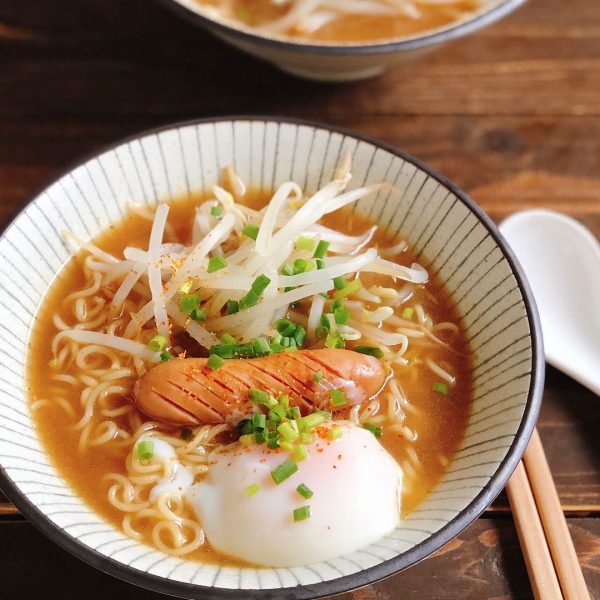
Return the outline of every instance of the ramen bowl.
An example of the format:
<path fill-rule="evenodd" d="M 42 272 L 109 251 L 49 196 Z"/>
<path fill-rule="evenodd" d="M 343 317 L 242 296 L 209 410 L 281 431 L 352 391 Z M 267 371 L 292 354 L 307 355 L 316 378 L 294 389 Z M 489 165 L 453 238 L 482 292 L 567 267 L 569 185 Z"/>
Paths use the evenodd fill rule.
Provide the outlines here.
<path fill-rule="evenodd" d="M 379 75 L 395 64 L 413 60 L 442 44 L 470 34 L 504 17 L 524 2 L 524 0 L 489 0 L 482 7 L 465 18 L 446 25 L 401 38 L 359 43 L 318 43 L 289 37 L 263 34 L 239 22 L 221 17 L 203 7 L 195 0 L 161 0 L 168 6 L 226 42 L 250 54 L 274 64 L 284 71 L 303 78 L 322 81 L 352 81 L 370 78 Z"/>
<path fill-rule="evenodd" d="M 433 553 L 472 523 L 501 491 L 525 449 L 539 410 L 544 371 L 539 322 L 530 292 L 518 263 L 489 218 L 459 189 L 417 159 L 384 144 L 342 130 L 289 120 L 243 117 L 182 123 L 146 133 L 118 144 L 73 169 L 35 198 L 6 230 L 0 241 L 2 264 L 0 331 L 0 457 L 2 490 L 26 517 L 60 546 L 95 567 L 134 584 L 182 598 L 313 598 L 354 589 L 401 571 Z M 301 567 L 277 568 L 214 566 L 164 554 L 125 535 L 97 515 L 61 477 L 41 443 L 31 415 L 26 370 L 31 331 L 44 294 L 71 255 L 60 234 L 65 229 L 82 239 L 89 239 L 121 219 L 125 207 L 131 200 L 147 205 L 208 188 L 218 180 L 221 166 L 230 164 L 249 185 L 270 189 L 289 179 L 306 182 L 306 190 L 313 191 L 330 178 L 341 156 L 348 152 L 354 157 L 352 187 L 384 180 L 393 183 L 401 192 L 398 196 L 383 188 L 376 195 L 359 200 L 352 209 L 399 233 L 412 245 L 421 263 L 442 282 L 463 323 L 473 366 L 472 402 L 466 434 L 445 475 L 422 503 L 394 530 L 375 543 L 350 554 Z"/>

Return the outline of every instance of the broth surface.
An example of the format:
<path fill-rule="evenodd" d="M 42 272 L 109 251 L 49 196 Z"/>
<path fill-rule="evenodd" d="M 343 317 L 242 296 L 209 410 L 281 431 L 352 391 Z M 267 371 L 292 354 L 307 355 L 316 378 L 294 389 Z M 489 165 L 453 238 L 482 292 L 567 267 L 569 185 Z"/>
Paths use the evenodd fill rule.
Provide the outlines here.
<path fill-rule="evenodd" d="M 427 355 L 457 378 L 447 395 L 434 392 L 433 385 L 440 380 L 423 362 L 420 346 L 411 342 L 405 356 L 410 365 L 393 367 L 402 382 L 402 389 L 412 408 L 407 414 L 406 425 L 419 436 L 412 443 L 402 435 L 385 429 L 380 441 L 405 469 L 402 511 L 404 517 L 417 506 L 441 478 L 464 436 L 471 404 L 471 369 L 466 342 L 460 333 L 451 338 L 452 351 L 440 346 L 427 346 Z M 125 459 L 129 451 L 126 447 L 111 444 L 79 450 L 79 432 L 73 428 L 74 420 L 67 417 L 64 409 L 55 403 L 33 411 L 38 432 L 52 463 L 78 495 L 98 514 L 117 528 L 121 528 L 122 513 L 108 501 L 107 493 L 110 483 L 103 477 L 112 472 L 125 474 Z M 31 400 L 49 399 L 49 382 L 52 376 L 52 341 L 57 332 L 52 317 L 57 314 L 68 320 L 61 301 L 70 293 L 82 287 L 85 283 L 81 268 L 82 255 L 76 255 L 61 272 L 45 297 L 39 311 L 31 338 L 28 367 L 28 383 Z M 122 222 L 112 226 L 94 241 L 98 246 L 119 257 L 126 246 L 147 247 L 152 222 L 130 212 Z M 434 280 L 416 289 L 414 298 L 408 303 L 419 302 L 435 323 L 449 321 L 460 325 L 457 315 L 450 309 L 443 289 Z M 169 223 L 173 226 L 179 242 L 189 243 L 195 207 L 207 198 L 202 195 L 170 202 Z M 339 211 L 323 219 L 323 224 L 349 234 L 363 233 L 372 223 L 348 211 Z M 213 550 L 208 542 L 185 558 L 224 565 L 242 564 Z M 390 285 L 389 277 L 363 273 L 361 277 L 366 288 L 374 284 Z M 272 194 L 254 192 L 250 195 L 247 204 L 260 208 Z M 380 228 L 374 238 L 383 245 L 391 245 L 395 241 Z M 65 398 L 79 416 L 81 409 L 77 393 Z M 399 262 L 410 265 L 414 258 L 409 251 L 401 254 Z M 415 473 L 410 472 L 411 463 Z"/>

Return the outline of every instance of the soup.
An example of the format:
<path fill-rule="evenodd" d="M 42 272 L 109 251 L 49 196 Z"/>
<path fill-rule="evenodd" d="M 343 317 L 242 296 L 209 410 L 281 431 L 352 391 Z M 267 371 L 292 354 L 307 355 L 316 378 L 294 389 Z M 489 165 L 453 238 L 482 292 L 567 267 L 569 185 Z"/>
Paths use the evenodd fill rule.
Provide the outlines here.
<path fill-rule="evenodd" d="M 264 34 L 274 34 L 320 42 L 339 42 L 343 43 L 366 42 L 397 38 L 408 37 L 465 19 L 486 4 L 485 0 L 292 0 L 282 2 L 277 0 L 196 0 L 201 4 L 221 17 L 242 23 Z"/>
<path fill-rule="evenodd" d="M 470 406 L 471 372 L 466 341 L 442 288 L 418 264 L 404 241 L 395 239 L 382 227 L 349 210 L 347 205 L 382 189 L 379 184 L 344 192 L 351 175 L 346 160 L 332 181 L 310 197 L 291 181 L 272 191 L 248 190 L 229 169 L 224 188 L 150 208 L 133 205 L 125 218 L 90 243 L 86 242 L 58 276 L 41 306 L 31 341 L 29 384 L 36 427 L 50 458 L 75 491 L 99 514 L 129 536 L 170 554 L 210 563 L 278 566 L 304 564 L 364 547 L 399 525 L 440 480 L 463 438 Z M 271 543 L 255 545 L 269 530 Z"/>

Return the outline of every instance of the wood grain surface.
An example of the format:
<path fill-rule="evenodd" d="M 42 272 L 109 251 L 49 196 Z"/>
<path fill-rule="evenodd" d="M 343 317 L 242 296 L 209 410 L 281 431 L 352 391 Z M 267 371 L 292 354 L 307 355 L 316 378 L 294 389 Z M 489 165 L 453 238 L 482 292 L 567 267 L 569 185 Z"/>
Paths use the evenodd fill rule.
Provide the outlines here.
<path fill-rule="evenodd" d="M 191 118 L 236 114 L 276 114 L 334 123 L 381 139 L 419 156 L 463 188 L 497 221 L 517 210 L 535 206 L 549 207 L 577 217 L 600 238 L 600 6 L 596 0 L 533 0 L 501 22 L 471 36 L 438 49 L 379 78 L 354 84 L 328 85 L 294 79 L 227 46 L 150 0 L 1 0 L 0 5 L 0 229 L 7 225 L 27 201 L 74 163 L 110 143 L 144 129 Z M 539 429 L 592 597 L 600 600 L 600 400 L 593 394 L 552 368 L 548 370 Z M 397 576 L 339 598 L 359 600 L 481 598 L 530 598 L 531 591 L 506 499 L 502 494 L 484 516 L 434 556 Z M 43 537 L 0 497 L 0 597 L 12 600 L 34 598 L 160 598 L 100 573 L 71 557 Z"/>

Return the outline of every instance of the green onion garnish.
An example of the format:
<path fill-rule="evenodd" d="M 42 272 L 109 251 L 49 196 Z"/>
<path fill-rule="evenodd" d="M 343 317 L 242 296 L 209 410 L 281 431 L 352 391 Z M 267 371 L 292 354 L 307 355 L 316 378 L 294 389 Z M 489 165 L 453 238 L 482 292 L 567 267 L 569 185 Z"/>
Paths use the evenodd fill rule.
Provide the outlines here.
<path fill-rule="evenodd" d="M 348 323 L 349 317 L 349 312 L 343 307 L 336 307 L 333 311 L 335 321 L 338 324 L 344 325 Z"/>
<path fill-rule="evenodd" d="M 301 444 L 299 444 L 294 447 L 293 453 L 293 457 L 295 461 L 299 462 L 304 460 L 309 457 L 308 456 L 308 452 L 305 446 Z"/>
<path fill-rule="evenodd" d="M 236 344 L 237 342 L 235 338 L 231 335 L 227 333 L 224 333 L 221 337 L 221 341 L 225 344 Z"/>
<path fill-rule="evenodd" d="M 261 429 L 265 429 L 266 425 L 266 418 L 265 414 L 259 413 L 252 415 L 252 425 L 255 431 Z"/>
<path fill-rule="evenodd" d="M 445 383 L 441 382 L 436 382 L 433 386 L 433 391 L 434 391 L 441 394 L 447 395 L 448 393 L 448 387 Z"/>
<path fill-rule="evenodd" d="M 403 319 L 408 320 L 412 319 L 414 312 L 414 308 L 410 307 L 405 307 L 401 315 Z"/>
<path fill-rule="evenodd" d="M 226 267 L 228 262 L 221 256 L 214 256 L 209 259 L 208 263 L 207 272 L 209 273 L 213 273 Z"/>
<path fill-rule="evenodd" d="M 313 378 L 313 382 L 316 384 L 323 380 L 324 376 L 323 372 L 319 370 L 319 371 L 316 372 Z"/>
<path fill-rule="evenodd" d="M 298 439 L 299 435 L 299 432 L 295 430 L 289 422 L 284 422 L 277 427 L 277 430 L 286 442 L 292 442 Z"/>
<path fill-rule="evenodd" d="M 332 413 L 329 411 L 322 410 L 318 410 L 317 413 L 318 414 L 322 416 L 325 420 L 328 420 L 332 418 Z"/>
<path fill-rule="evenodd" d="M 154 454 L 154 445 L 153 441 L 149 440 L 145 440 L 138 443 L 136 447 L 136 457 L 140 460 L 148 460 L 152 458 Z"/>
<path fill-rule="evenodd" d="M 299 324 L 298 324 L 293 334 L 293 338 L 297 347 L 301 348 L 304 342 L 306 336 L 306 332 L 304 328 Z"/>
<path fill-rule="evenodd" d="M 260 488 L 259 484 L 255 483 L 248 486 L 245 491 L 247 496 L 251 497 L 255 495 L 260 489 Z"/>
<path fill-rule="evenodd" d="M 334 389 L 329 392 L 329 395 L 331 399 L 332 405 L 336 407 L 341 406 L 347 404 L 347 398 L 344 392 L 338 389 Z"/>
<path fill-rule="evenodd" d="M 298 419 L 297 420 L 300 431 L 307 433 L 324 422 L 326 417 L 318 413 L 312 413 Z"/>
<path fill-rule="evenodd" d="M 288 410 L 290 405 L 289 402 L 289 396 L 286 395 L 282 395 L 279 399 L 279 404 L 284 410 Z"/>
<path fill-rule="evenodd" d="M 240 430 L 241 434 L 249 434 L 253 433 L 252 419 L 244 419 L 237 425 Z"/>
<path fill-rule="evenodd" d="M 223 214 L 223 210 L 222 206 L 216 205 L 211 208 L 210 213 L 213 217 L 220 218 Z"/>
<path fill-rule="evenodd" d="M 158 352 L 162 350 L 166 345 L 168 341 L 164 336 L 160 335 L 155 335 L 148 343 L 148 348 L 154 352 Z"/>
<path fill-rule="evenodd" d="M 330 243 L 324 240 L 321 240 L 317 245 L 313 256 L 318 259 L 322 259 L 326 256 Z"/>
<path fill-rule="evenodd" d="M 313 263 L 306 259 L 299 258 L 294 261 L 293 266 L 293 274 L 298 274 L 307 272 L 313 269 L 314 267 Z"/>
<path fill-rule="evenodd" d="M 271 347 L 268 341 L 264 337 L 260 337 L 252 340 L 252 344 L 255 352 L 257 356 L 264 356 L 272 353 Z"/>
<path fill-rule="evenodd" d="M 313 492 L 303 483 L 298 486 L 297 486 L 296 490 L 303 498 L 308 499 L 312 497 L 313 496 Z"/>
<path fill-rule="evenodd" d="M 284 264 L 286 265 L 283 265 L 280 271 L 282 275 L 289 276 L 295 275 L 294 274 L 294 270 L 292 266 L 288 264 Z"/>
<path fill-rule="evenodd" d="M 244 310 L 248 308 L 256 305 L 260 299 L 260 294 L 258 294 L 251 289 L 245 296 L 240 299 L 239 304 L 239 309 Z"/>
<path fill-rule="evenodd" d="M 246 224 L 242 230 L 243 235 L 244 235 L 254 240 L 256 240 L 259 232 L 259 226 L 255 224 L 249 224 L 251 223 L 247 224 Z"/>
<path fill-rule="evenodd" d="M 195 294 L 191 295 L 187 294 L 181 296 L 179 303 L 179 311 L 185 314 L 189 314 L 195 310 L 199 307 L 200 299 L 199 295 Z"/>
<path fill-rule="evenodd" d="M 254 434 L 254 437 L 257 444 L 261 444 L 265 442 L 266 438 L 266 434 L 264 430 L 256 430 Z"/>
<path fill-rule="evenodd" d="M 224 365 L 225 361 L 226 360 L 217 354 L 211 354 L 208 358 L 207 362 L 207 366 L 212 369 L 216 370 L 220 368 Z"/>
<path fill-rule="evenodd" d="M 346 287 L 348 283 L 344 277 L 338 276 L 340 277 L 335 277 L 333 280 L 335 288 L 338 290 L 340 290 Z"/>
<path fill-rule="evenodd" d="M 281 336 L 287 337 L 294 334 L 296 330 L 296 325 L 292 322 L 287 319 L 280 319 L 274 323 L 275 328 Z"/>
<path fill-rule="evenodd" d="M 205 321 L 206 319 L 206 315 L 204 311 L 200 309 L 194 309 L 190 314 L 190 318 L 194 321 L 198 322 Z"/>
<path fill-rule="evenodd" d="M 286 411 L 284 407 L 278 404 L 269 410 L 268 416 L 269 420 L 274 424 L 280 423 L 286 415 Z"/>
<path fill-rule="evenodd" d="M 315 260 L 317 270 L 320 270 L 325 268 L 325 263 L 323 259 L 317 258 Z M 321 294 L 323 297 L 323 294 L 326 299 L 327 297 L 327 295 L 322 293 Z"/>
<path fill-rule="evenodd" d="M 382 433 L 382 428 L 381 426 L 369 423 L 363 423 L 363 428 L 369 431 L 377 438 L 381 437 Z"/>
<path fill-rule="evenodd" d="M 296 248 L 301 250 L 312 251 L 314 247 L 315 243 L 312 239 L 304 236 L 300 236 L 295 243 Z"/>
<path fill-rule="evenodd" d="M 302 444 L 310 444 L 314 443 L 315 439 L 314 435 L 310 433 L 306 432 L 302 432 L 301 434 L 300 432 L 299 442 Z"/>
<path fill-rule="evenodd" d="M 161 352 L 159 356 L 160 356 L 161 363 L 162 362 L 166 362 L 172 359 L 173 358 L 169 352 Z"/>
<path fill-rule="evenodd" d="M 310 518 L 310 506 L 305 506 L 293 510 L 293 518 L 295 522 L 299 522 Z"/>
<path fill-rule="evenodd" d="M 334 299 L 340 300 L 346 297 L 359 290 L 362 286 L 360 279 L 355 279 L 349 283 L 342 289 L 338 289 L 333 295 Z"/>
<path fill-rule="evenodd" d="M 331 349 L 334 348 L 344 348 L 345 344 L 344 340 L 337 331 L 334 333 L 327 333 L 325 343 L 326 347 Z"/>
<path fill-rule="evenodd" d="M 271 279 L 265 275 L 261 273 L 255 280 L 251 286 L 251 289 L 258 295 L 262 294 L 271 281 Z"/>
<path fill-rule="evenodd" d="M 271 471 L 271 475 L 274 482 L 278 485 L 298 471 L 298 467 L 295 462 L 289 459 L 279 465 Z"/>
<path fill-rule="evenodd" d="M 343 434 L 343 430 L 341 426 L 334 426 L 330 428 L 328 432 L 328 436 L 330 440 L 335 440 L 341 438 Z"/>
<path fill-rule="evenodd" d="M 229 300 L 226 302 L 226 306 L 227 314 L 233 314 L 239 312 L 239 305 L 238 301 L 233 300 Z"/>
<path fill-rule="evenodd" d="M 380 360 L 384 355 L 383 351 L 379 348 L 370 346 L 357 346 L 352 349 L 355 351 L 363 354 L 372 356 Z"/>
<path fill-rule="evenodd" d="M 250 388 L 248 394 L 251 401 L 259 404 L 263 404 L 268 406 L 272 406 L 277 403 L 271 399 L 270 395 L 266 392 L 262 390 L 255 388 Z"/>

